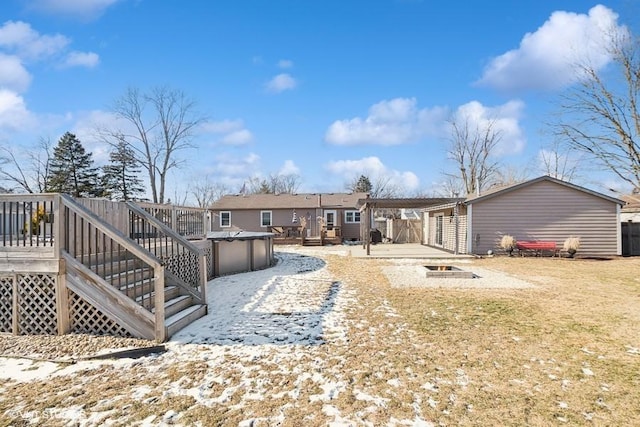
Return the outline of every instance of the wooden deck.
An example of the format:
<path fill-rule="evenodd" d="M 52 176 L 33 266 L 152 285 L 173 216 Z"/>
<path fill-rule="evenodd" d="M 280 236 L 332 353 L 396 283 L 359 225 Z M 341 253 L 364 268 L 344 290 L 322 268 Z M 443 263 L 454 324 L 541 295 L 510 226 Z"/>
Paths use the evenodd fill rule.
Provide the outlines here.
<path fill-rule="evenodd" d="M 76 200 L 66 195 L 45 194 L 41 195 L 0 195 L 0 255 L 6 262 L 0 263 L 0 332 L 19 334 L 64 334 L 74 332 L 130 336 L 165 342 L 173 333 L 207 312 L 205 289 L 210 270 L 205 251 L 162 221 L 172 221 L 175 226 L 196 230 L 193 219 L 198 217 L 197 213 L 179 216 L 160 207 L 143 209 L 131 203 L 118 203 L 101 200 Z"/>
<path fill-rule="evenodd" d="M 306 230 L 304 227 L 296 226 L 274 226 L 269 228 L 274 235 L 274 244 L 285 245 L 319 246 L 330 245 L 342 244 L 342 237 L 339 230 L 323 230 L 319 236 L 306 236 Z"/>

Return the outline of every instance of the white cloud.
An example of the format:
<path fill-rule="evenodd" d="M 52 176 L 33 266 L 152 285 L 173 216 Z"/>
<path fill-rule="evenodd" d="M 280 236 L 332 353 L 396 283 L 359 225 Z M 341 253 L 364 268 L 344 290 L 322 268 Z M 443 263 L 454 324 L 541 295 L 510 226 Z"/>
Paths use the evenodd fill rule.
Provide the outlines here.
<path fill-rule="evenodd" d="M 487 107 L 475 100 L 461 106 L 454 112 L 453 119 L 460 123 L 466 122 L 471 130 L 479 129 L 482 130 L 491 124 L 496 132 L 500 132 L 500 140 L 496 147 L 495 154 L 497 156 L 516 154 L 522 151 L 526 144 L 526 139 L 519 123 L 524 107 L 524 103 L 520 101 L 510 101 L 500 106 L 494 107 Z"/>
<path fill-rule="evenodd" d="M 333 161 L 326 164 L 325 168 L 332 173 L 343 175 L 359 175 L 365 172 L 375 175 L 379 175 L 386 172 L 386 168 L 382 162 L 378 157 L 372 156 L 373 157 L 368 157 L 357 160 L 345 160 Z"/>
<path fill-rule="evenodd" d="M 299 175 L 300 171 L 299 167 L 295 164 L 293 160 L 285 160 L 284 164 L 283 165 L 279 170 L 279 174 L 284 175 Z"/>
<path fill-rule="evenodd" d="M 282 92 L 286 90 L 290 90 L 294 89 L 297 85 L 297 81 L 290 75 L 286 73 L 282 73 L 272 78 L 266 85 L 266 90 L 271 93 L 278 93 Z"/>
<path fill-rule="evenodd" d="M 389 100 L 385 100 L 373 105 L 369 110 L 369 115 L 364 119 L 358 117 L 351 119 L 339 120 L 330 125 L 325 135 L 325 140 L 330 143 L 340 145 L 372 144 L 385 145 L 396 145 L 416 141 L 428 136 L 440 135 L 442 124 L 446 118 L 447 110 L 438 106 L 431 109 L 418 109 L 416 98 L 396 98 Z"/>
<path fill-rule="evenodd" d="M 419 179 L 416 174 L 410 171 L 399 171 L 391 169 L 384 165 L 378 157 L 372 156 L 356 160 L 340 160 L 327 163 L 324 167 L 332 174 L 340 176 L 347 182 L 361 175 L 367 176 L 374 184 L 377 179 L 387 180 L 390 185 L 396 186 L 406 192 L 410 192 L 418 189 L 420 184 Z"/>
<path fill-rule="evenodd" d="M 94 19 L 102 15 L 107 8 L 115 4 L 121 0 L 35 0 L 30 3 L 29 8 L 49 14 L 60 15 L 75 17 L 85 20 L 89 20 Z"/>
<path fill-rule="evenodd" d="M 239 119 L 234 120 L 224 119 L 226 120 L 206 122 L 203 126 L 203 132 L 220 133 L 227 133 L 235 131 L 240 130 L 244 127 L 243 121 Z"/>
<path fill-rule="evenodd" d="M 20 21 L 7 21 L 0 28 L 0 47 L 15 54 L 24 60 L 39 60 L 56 55 L 63 50 L 69 45 L 70 41 L 67 37 L 59 34 L 51 35 L 42 35 L 31 28 L 30 24 Z"/>
<path fill-rule="evenodd" d="M 253 135 L 250 131 L 246 129 L 242 129 L 229 133 L 222 138 L 221 138 L 220 142 L 226 145 L 232 145 L 236 146 L 245 145 L 253 141 Z"/>
<path fill-rule="evenodd" d="M 5 88 L 16 92 L 21 93 L 26 91 L 31 81 L 31 76 L 27 70 L 26 70 L 18 57 L 10 55 L 5 55 L 0 52 L 0 88 Z"/>
<path fill-rule="evenodd" d="M 561 11 L 554 12 L 546 22 L 534 32 L 525 34 L 518 49 L 511 50 L 493 59 L 485 69 L 482 77 L 478 80 L 478 84 L 508 91 L 540 89 L 547 90 L 560 88 L 574 82 L 579 77 L 575 65 L 586 61 L 597 70 L 604 66 L 611 60 L 606 48 L 608 39 L 615 33 L 627 31 L 625 27 L 617 24 L 618 15 L 605 6 L 597 5 L 589 10 L 588 15 Z"/>
<path fill-rule="evenodd" d="M 0 28 L 0 55 L 3 61 L 3 66 L 0 72 L 0 83 L 7 80 L 6 75 L 11 73 L 19 83 L 16 90 L 25 91 L 30 79 L 24 65 L 32 62 L 48 60 L 53 61 L 62 61 L 58 64 L 61 68 L 76 67 L 74 66 L 95 67 L 99 62 L 99 57 L 96 53 L 73 51 L 62 57 L 71 42 L 69 38 L 59 34 L 51 35 L 44 35 L 35 30 L 27 23 L 20 21 L 7 21 Z"/>
<path fill-rule="evenodd" d="M 63 63 L 62 67 L 70 67 L 81 66 L 89 68 L 92 68 L 98 65 L 99 61 L 99 57 L 96 53 L 90 52 L 81 52 L 75 51 L 69 53 Z"/>
<path fill-rule="evenodd" d="M 244 122 L 240 119 L 233 120 L 225 119 L 226 120 L 208 122 L 202 126 L 202 130 L 205 132 L 224 135 L 220 138 L 219 142 L 226 145 L 234 145 L 236 146 L 248 144 L 253 141 L 253 134 L 245 128 Z"/>
<path fill-rule="evenodd" d="M 23 98 L 14 92 L 0 88 L 0 131 L 5 130 L 19 130 L 28 126 L 33 119 L 31 114 L 27 109 Z"/>
<path fill-rule="evenodd" d="M 279 68 L 284 69 L 292 68 L 293 66 L 293 61 L 289 60 L 283 60 L 285 59 L 278 61 L 278 64 L 277 64 Z"/>
<path fill-rule="evenodd" d="M 216 156 L 214 164 L 211 171 L 212 175 L 225 178 L 225 179 L 244 178 L 254 175 L 255 172 L 259 170 L 260 160 L 261 160 L 260 156 L 254 153 L 250 153 L 244 157 L 237 157 L 228 153 L 222 153 Z"/>

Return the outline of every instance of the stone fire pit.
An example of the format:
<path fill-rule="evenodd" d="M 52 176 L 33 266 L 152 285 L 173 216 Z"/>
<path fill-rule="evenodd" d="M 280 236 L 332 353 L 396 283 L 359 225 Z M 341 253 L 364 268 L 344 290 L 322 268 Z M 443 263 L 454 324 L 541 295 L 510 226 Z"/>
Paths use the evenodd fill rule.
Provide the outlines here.
<path fill-rule="evenodd" d="M 425 265 L 426 273 L 426 278 L 458 278 L 471 279 L 477 276 L 472 272 L 463 270 L 457 267 L 449 265 Z"/>

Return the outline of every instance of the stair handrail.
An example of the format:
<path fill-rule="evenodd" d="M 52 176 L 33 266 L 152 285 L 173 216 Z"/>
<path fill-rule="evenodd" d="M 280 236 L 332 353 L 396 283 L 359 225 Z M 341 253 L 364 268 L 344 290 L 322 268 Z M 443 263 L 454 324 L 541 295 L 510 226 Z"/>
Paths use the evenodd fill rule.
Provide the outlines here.
<path fill-rule="evenodd" d="M 139 245 L 133 240 L 122 233 L 116 228 L 96 215 L 90 210 L 84 206 L 76 202 L 71 196 L 64 194 L 60 194 L 64 206 L 65 206 L 91 223 L 96 228 L 115 241 L 125 247 L 133 254 L 154 268 L 160 269 L 164 267 L 162 261 L 151 252 Z"/>
<path fill-rule="evenodd" d="M 199 263 L 198 267 L 199 275 L 198 273 L 197 283 L 190 284 L 191 286 L 196 285 L 195 292 L 196 290 L 201 303 L 206 303 L 206 284 L 207 278 L 206 271 L 206 258 L 204 250 L 198 247 L 153 215 L 133 202 L 127 200 L 125 204 L 132 212 L 143 218 L 156 227 L 164 234 L 169 237 L 174 241 L 186 248 L 189 252 L 193 253 L 197 258 Z M 171 270 L 170 266 L 164 264 L 167 271 L 172 273 L 187 283 L 189 282 Z M 193 294 L 194 288 L 187 290 Z"/>
<path fill-rule="evenodd" d="M 65 207 L 85 220 L 97 230 L 101 232 L 152 268 L 154 273 L 153 287 L 154 291 L 155 321 L 155 330 L 156 340 L 163 341 L 166 339 L 166 332 L 164 306 L 165 267 L 162 262 L 157 256 L 140 245 L 132 239 L 125 235 L 118 229 L 95 214 L 88 208 L 76 202 L 74 198 L 66 194 L 60 194 L 60 212 L 63 212 Z M 60 253 L 59 257 L 62 258 L 63 252 L 70 255 L 68 238 L 67 238 L 69 230 L 65 230 L 64 237 L 58 246 Z M 54 219 L 58 222 L 57 227 L 62 228 L 61 214 Z"/>

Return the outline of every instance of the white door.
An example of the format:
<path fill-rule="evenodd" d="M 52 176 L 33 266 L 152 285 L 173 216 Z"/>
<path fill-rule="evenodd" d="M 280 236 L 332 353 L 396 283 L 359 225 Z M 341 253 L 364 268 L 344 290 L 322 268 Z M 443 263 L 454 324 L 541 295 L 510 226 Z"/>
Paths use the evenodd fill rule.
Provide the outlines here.
<path fill-rule="evenodd" d="M 439 246 L 443 246 L 443 221 L 444 217 L 443 214 L 440 214 L 436 216 L 435 233 L 435 244 Z"/>
<path fill-rule="evenodd" d="M 336 220 L 337 212 L 336 210 L 325 210 L 324 213 L 324 218 L 326 229 L 329 230 L 333 229 L 337 224 Z"/>

